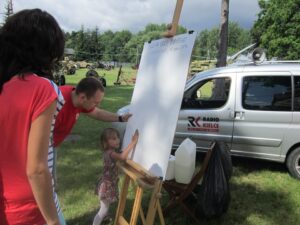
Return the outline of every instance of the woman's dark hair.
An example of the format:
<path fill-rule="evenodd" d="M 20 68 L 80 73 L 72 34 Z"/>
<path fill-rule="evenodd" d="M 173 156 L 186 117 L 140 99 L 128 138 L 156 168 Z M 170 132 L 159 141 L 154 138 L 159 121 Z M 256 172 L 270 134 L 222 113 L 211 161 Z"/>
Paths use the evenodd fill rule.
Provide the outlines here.
<path fill-rule="evenodd" d="M 76 94 L 84 93 L 88 99 L 91 97 L 92 97 L 95 95 L 96 91 L 101 90 L 99 91 L 104 92 L 104 88 L 101 82 L 97 79 L 93 77 L 86 77 L 88 78 L 83 78 L 78 84 L 76 87 L 76 91 L 75 89 Z"/>
<path fill-rule="evenodd" d="M 17 75 L 22 76 L 26 73 L 31 72 L 35 73 L 40 76 L 53 79 L 53 74 L 52 74 L 55 64 L 63 57 L 65 40 L 64 39 L 64 34 L 54 17 L 48 13 L 39 9 L 32 9 L 28 10 L 23 10 L 7 18 L 6 22 L 0 30 L 0 93 L 5 82 L 9 81 L 13 76 Z"/>

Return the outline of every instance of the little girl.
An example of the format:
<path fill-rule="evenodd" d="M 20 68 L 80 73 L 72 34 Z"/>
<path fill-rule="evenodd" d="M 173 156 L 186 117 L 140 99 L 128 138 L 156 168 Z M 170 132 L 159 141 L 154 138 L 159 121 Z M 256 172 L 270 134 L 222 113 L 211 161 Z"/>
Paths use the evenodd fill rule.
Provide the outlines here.
<path fill-rule="evenodd" d="M 100 208 L 98 212 L 95 216 L 93 221 L 93 225 L 100 225 L 104 218 L 107 214 L 109 209 L 110 204 L 118 200 L 118 169 L 115 162 L 126 160 L 129 153 L 135 146 L 138 140 L 139 134 L 137 129 L 133 136 L 130 144 L 120 153 L 116 152 L 120 147 L 120 138 L 119 134 L 117 130 L 113 128 L 106 128 L 103 132 L 101 136 L 101 140 L 102 148 L 104 152 L 103 157 L 104 162 L 103 165 L 103 174 L 99 182 L 98 186 L 97 191 L 100 201 Z"/>

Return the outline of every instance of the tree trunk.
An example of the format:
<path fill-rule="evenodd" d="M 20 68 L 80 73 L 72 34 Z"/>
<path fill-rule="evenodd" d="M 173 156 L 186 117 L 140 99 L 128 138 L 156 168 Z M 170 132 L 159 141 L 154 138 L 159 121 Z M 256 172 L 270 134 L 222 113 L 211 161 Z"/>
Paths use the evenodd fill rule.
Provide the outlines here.
<path fill-rule="evenodd" d="M 229 0 L 222 0 L 221 13 L 221 21 L 219 35 L 218 49 L 217 64 L 216 66 L 219 67 L 226 66 L 227 56 L 228 36 L 228 25 L 229 5 Z"/>

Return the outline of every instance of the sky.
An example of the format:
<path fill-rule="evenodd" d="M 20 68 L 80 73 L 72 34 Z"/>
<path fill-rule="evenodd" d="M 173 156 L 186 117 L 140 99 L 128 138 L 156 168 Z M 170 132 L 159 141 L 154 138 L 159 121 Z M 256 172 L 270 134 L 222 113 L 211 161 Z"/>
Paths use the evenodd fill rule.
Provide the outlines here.
<path fill-rule="evenodd" d="M 13 0 L 13 7 L 14 13 L 23 9 L 38 8 L 45 10 L 54 16 L 62 28 L 67 32 L 80 30 L 82 26 L 86 29 L 95 29 L 97 26 L 100 32 L 110 30 L 115 31 L 128 30 L 134 33 L 143 30 L 146 25 L 150 23 L 160 24 L 165 23 L 171 23 L 177 0 Z M 199 31 L 219 26 L 220 22 L 221 8 L 221 0 L 185 0 L 183 6 L 179 22 L 179 24 L 190 30 Z M 257 18 L 259 12 L 259 8 L 257 0 L 230 0 L 229 15 L 229 20 L 236 22 L 243 28 L 250 29 Z M 0 23 L 3 23 L 5 8 L 8 0 L 0 0 Z"/>

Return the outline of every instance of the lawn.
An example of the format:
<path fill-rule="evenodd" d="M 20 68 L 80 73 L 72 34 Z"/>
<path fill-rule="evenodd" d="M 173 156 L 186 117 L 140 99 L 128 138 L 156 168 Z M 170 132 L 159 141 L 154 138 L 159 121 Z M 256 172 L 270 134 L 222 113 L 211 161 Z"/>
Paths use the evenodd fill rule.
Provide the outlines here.
<path fill-rule="evenodd" d="M 201 224 L 218 225 L 300 225 L 300 182 L 290 177 L 284 165 L 277 163 L 250 159 L 238 158 L 233 158 L 233 176 L 230 183 L 231 200 L 228 212 L 218 219 L 203 219 Z M 85 225 L 92 224 L 92 219 L 98 208 L 98 200 L 94 192 L 95 183 L 102 170 L 102 153 L 99 147 L 99 136 L 103 128 L 111 125 L 109 123 L 97 122 L 83 115 L 81 115 L 71 134 L 80 136 L 80 140 L 66 141 L 60 146 L 58 154 L 58 192 L 65 217 L 68 225 Z M 132 84 L 122 82 L 119 86 L 112 85 L 116 80 L 118 68 L 110 71 L 98 70 L 102 76 L 105 72 L 105 77 L 107 81 L 107 86 L 105 90 L 105 97 L 100 107 L 114 112 L 120 107 L 129 103 L 131 98 L 133 88 Z M 173 218 L 165 217 L 166 224 L 193 224 L 193 222 L 178 210 L 174 210 L 172 214 Z M 85 76 L 86 70 L 82 69 L 77 71 L 76 75 L 70 75 L 66 76 L 67 83 L 75 85 L 79 80 Z M 126 68 L 124 70 L 123 77 L 130 81 L 135 75 L 135 71 Z M 167 195 L 163 191 L 162 204 L 162 208 L 167 200 Z M 149 194 L 147 193 L 142 203 L 146 206 L 149 199 Z M 114 205 L 110 213 L 114 215 L 116 206 Z M 127 213 L 131 213 L 130 203 L 127 207 Z M 133 196 L 129 195 L 129 202 L 132 203 Z M 160 224 L 157 220 L 156 224 Z"/>

